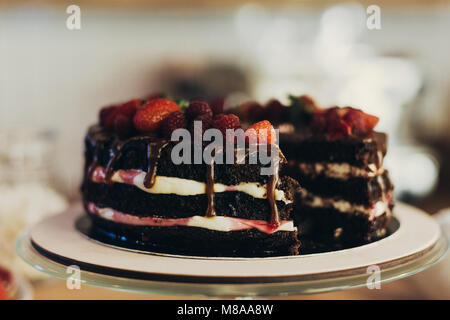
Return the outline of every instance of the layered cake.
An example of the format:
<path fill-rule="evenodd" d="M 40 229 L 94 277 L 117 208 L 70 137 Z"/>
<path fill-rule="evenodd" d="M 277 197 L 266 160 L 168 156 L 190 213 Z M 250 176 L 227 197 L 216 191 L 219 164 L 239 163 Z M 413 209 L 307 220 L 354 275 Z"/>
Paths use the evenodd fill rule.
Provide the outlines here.
<path fill-rule="evenodd" d="M 245 121 L 257 121 L 261 117 L 268 118 L 281 131 L 279 144 L 289 162 L 283 169 L 283 173 L 298 180 L 301 186 L 297 193 L 294 212 L 295 222 L 299 232 L 299 238 L 302 244 L 299 252 L 304 253 L 320 252 L 352 247 L 373 241 L 384 236 L 390 219 L 393 206 L 392 192 L 393 188 L 387 171 L 383 166 L 383 159 L 386 153 L 386 134 L 373 131 L 379 119 L 351 107 L 318 108 L 312 99 L 306 96 L 290 96 L 290 105 L 284 105 L 276 100 L 271 100 L 264 106 L 254 102 L 245 103 L 235 110 Z"/>
<path fill-rule="evenodd" d="M 260 121 L 246 130 L 244 147 L 232 144 L 232 148 L 218 148 L 212 153 L 214 161 L 195 158 L 211 151 L 205 141 L 199 141 L 193 138 L 201 136 L 209 129 L 214 129 L 225 137 L 227 130 L 240 129 L 240 120 L 236 115 L 214 114 L 205 101 L 177 102 L 163 98 L 155 98 L 147 101 L 136 99 L 123 104 L 106 107 L 101 110 L 99 123 L 90 127 L 85 139 L 85 162 L 84 177 L 81 189 L 85 210 L 92 223 L 90 235 L 100 240 L 138 249 L 177 254 L 208 256 L 253 257 L 291 255 L 298 254 L 299 242 L 297 229 L 291 214 L 299 184 L 293 179 L 280 173 L 287 161 L 279 150 L 273 128 L 268 121 Z M 270 146 L 278 151 L 270 153 L 276 164 L 271 174 L 262 174 L 266 164 L 261 161 L 245 161 L 250 158 L 258 160 L 263 146 Z M 177 132 L 190 134 L 190 139 L 184 142 L 180 153 L 180 141 L 173 140 Z M 219 159 L 232 159 L 231 163 Z"/>

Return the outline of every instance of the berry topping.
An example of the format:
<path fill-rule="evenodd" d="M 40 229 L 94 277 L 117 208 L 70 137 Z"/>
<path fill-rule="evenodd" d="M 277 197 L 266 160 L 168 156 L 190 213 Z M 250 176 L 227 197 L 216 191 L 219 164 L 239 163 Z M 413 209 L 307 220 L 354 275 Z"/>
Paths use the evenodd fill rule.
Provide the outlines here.
<path fill-rule="evenodd" d="M 370 133 L 377 123 L 379 119 L 376 117 L 365 113 L 361 110 L 349 107 L 341 108 L 337 107 L 326 109 L 318 109 L 315 113 L 311 125 L 312 132 L 323 133 L 331 140 L 342 139 L 352 135 L 359 136 L 364 136 Z"/>
<path fill-rule="evenodd" d="M 213 115 L 213 113 L 207 102 L 199 100 L 195 100 L 197 101 L 191 101 L 185 112 L 188 119 L 192 120 L 201 115 L 207 115 L 211 119 Z"/>
<path fill-rule="evenodd" d="M 147 102 L 139 108 L 134 116 L 133 121 L 135 127 L 138 131 L 146 133 L 152 133 L 157 132 L 161 125 L 164 120 L 172 113 L 176 111 L 181 111 L 180 107 L 173 101 L 168 99 L 161 98 L 157 98 Z"/>
<path fill-rule="evenodd" d="M 351 126 L 352 132 L 356 135 L 366 135 L 371 132 L 378 122 L 380 118 L 365 113 L 361 110 L 349 107 L 342 108 L 346 111 L 343 117 L 344 121 Z"/>
<path fill-rule="evenodd" d="M 134 116 L 134 115 L 138 108 L 142 103 L 142 100 L 140 99 L 133 99 L 119 106 L 117 110 L 119 113 L 124 114 L 130 116 Z"/>
<path fill-rule="evenodd" d="M 286 109 L 287 109 L 279 100 L 275 99 L 270 99 L 267 103 L 265 107 L 265 110 L 267 117 L 271 119 L 272 121 L 277 123 L 282 121 L 285 120 Z"/>
<path fill-rule="evenodd" d="M 257 121 L 263 119 L 264 113 L 265 112 L 263 106 L 257 102 L 253 101 L 248 101 L 250 102 L 243 103 L 239 108 L 239 115 L 241 119 L 249 120 L 253 120 Z"/>
<path fill-rule="evenodd" d="M 113 105 L 111 106 L 104 107 L 100 110 L 99 117 L 99 121 L 100 125 L 105 126 L 105 121 L 109 115 L 113 113 L 117 108 L 118 107 Z"/>
<path fill-rule="evenodd" d="M 162 126 L 163 127 L 161 127 L 163 135 L 167 137 L 171 137 L 172 132 L 177 129 L 182 128 L 186 128 L 187 124 L 187 122 L 184 113 L 180 111 L 176 111 L 172 113 L 163 121 Z"/>
<path fill-rule="evenodd" d="M 226 100 L 222 97 L 217 97 L 219 98 L 216 98 L 210 102 L 210 107 L 214 115 L 216 115 L 224 113 L 225 101 Z"/>
<path fill-rule="evenodd" d="M 212 127 L 212 120 L 210 114 L 206 113 L 199 115 L 195 118 L 192 121 L 189 127 L 189 131 L 196 137 L 200 135 L 202 136 L 206 130 Z M 196 122 L 199 121 L 202 123 L 201 132 L 196 130 L 194 132 L 195 126 L 195 122 Z"/>
<path fill-rule="evenodd" d="M 134 130 L 133 123 L 133 119 L 132 115 L 128 115 L 120 113 L 115 116 L 114 121 L 114 132 L 118 134 L 120 138 L 121 137 L 126 137 L 130 135 Z"/>
<path fill-rule="evenodd" d="M 104 126 L 107 130 L 114 131 L 119 133 L 116 129 L 116 122 L 120 124 L 121 129 L 119 129 L 121 134 L 123 134 L 124 123 L 125 121 L 123 116 L 129 118 L 133 117 L 137 109 L 141 104 L 141 99 L 134 99 L 120 105 L 118 106 L 112 106 L 103 108 L 100 112 L 100 124 Z M 116 118 L 121 115 L 121 119 L 118 121 L 116 121 Z"/>
<path fill-rule="evenodd" d="M 241 127 L 239 117 L 235 116 L 237 115 L 230 114 L 224 115 L 226 114 L 219 114 L 214 117 L 213 122 L 213 127 L 219 129 L 225 137 L 226 133 L 226 129 L 236 129 Z"/>
<path fill-rule="evenodd" d="M 247 129 L 245 133 L 248 138 L 249 142 L 256 142 L 262 144 L 276 144 L 276 131 L 268 120 L 264 120 L 254 124 Z"/>

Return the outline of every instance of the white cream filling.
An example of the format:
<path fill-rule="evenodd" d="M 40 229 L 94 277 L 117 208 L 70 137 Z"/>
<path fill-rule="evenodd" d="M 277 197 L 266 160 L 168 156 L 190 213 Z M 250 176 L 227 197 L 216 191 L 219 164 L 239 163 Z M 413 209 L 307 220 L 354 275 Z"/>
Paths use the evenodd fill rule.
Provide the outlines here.
<path fill-rule="evenodd" d="M 324 175 L 327 177 L 339 179 L 346 179 L 350 177 L 374 177 L 383 173 L 385 168 L 377 168 L 376 164 L 369 164 L 366 168 L 362 168 L 350 165 L 346 163 L 298 163 L 299 169 L 306 174 L 311 175 Z"/>
<path fill-rule="evenodd" d="M 360 212 L 377 217 L 388 211 L 389 209 L 387 201 L 377 201 L 373 207 L 368 207 L 361 205 L 357 204 L 353 204 L 348 201 L 344 200 L 338 200 L 331 198 L 327 198 L 318 196 L 311 193 L 303 189 L 300 193 L 304 203 L 305 204 L 312 207 L 324 207 L 333 208 L 343 213 L 351 213 L 356 211 Z"/>
<path fill-rule="evenodd" d="M 211 217 L 197 216 L 193 216 L 188 222 L 187 226 L 204 228 L 206 229 L 226 232 L 233 231 L 234 222 L 227 218 L 229 217 L 219 216 Z M 293 221 L 288 221 L 280 226 L 276 231 L 294 231 L 298 230 L 294 226 Z"/>
<path fill-rule="evenodd" d="M 146 192 L 156 194 L 174 194 L 182 196 L 188 196 L 204 194 L 206 193 L 206 185 L 205 183 L 193 180 L 174 177 L 160 176 L 156 176 L 154 185 L 150 188 L 145 187 L 144 182 L 146 174 L 145 172 L 139 172 L 133 179 L 133 185 Z M 255 198 L 266 198 L 267 192 L 267 187 L 255 182 L 246 182 L 233 186 L 227 186 L 223 184 L 217 183 L 214 184 L 214 192 L 219 193 L 229 191 L 239 191 L 247 194 Z M 287 204 L 293 202 L 285 197 L 285 193 L 281 190 L 275 189 L 275 200 L 282 201 Z M 114 182 L 121 183 L 125 183 L 121 177 L 119 172 L 115 172 L 111 179 Z"/>
<path fill-rule="evenodd" d="M 233 218 L 222 216 L 209 217 L 201 216 L 196 215 L 186 219 L 188 220 L 186 226 L 203 228 L 205 229 L 226 232 L 236 230 L 236 223 L 241 219 L 237 218 Z M 108 208 L 99 208 L 94 205 L 91 205 L 91 209 L 95 209 L 98 215 L 103 218 L 111 221 L 115 221 L 114 218 L 115 214 L 115 210 Z M 276 230 L 276 232 L 281 231 L 296 231 L 297 229 L 294 225 L 293 221 L 284 221 Z"/>

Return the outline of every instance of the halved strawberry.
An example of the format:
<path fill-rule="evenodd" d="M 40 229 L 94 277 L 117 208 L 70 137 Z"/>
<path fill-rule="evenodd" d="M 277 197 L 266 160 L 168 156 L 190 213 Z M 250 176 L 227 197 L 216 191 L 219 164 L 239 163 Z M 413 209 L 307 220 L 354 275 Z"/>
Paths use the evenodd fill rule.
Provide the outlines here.
<path fill-rule="evenodd" d="M 366 135 L 371 132 L 379 120 L 379 118 L 365 113 L 361 110 L 349 107 L 342 108 L 346 112 L 341 119 L 346 122 L 351 128 L 351 132 L 355 135 Z"/>
<path fill-rule="evenodd" d="M 262 144 L 277 144 L 276 134 L 275 130 L 269 121 L 264 120 L 254 124 L 248 128 L 245 132 L 248 141 L 252 142 L 256 142 Z"/>
<path fill-rule="evenodd" d="M 134 116 L 133 121 L 135 127 L 138 131 L 146 133 L 152 133 L 156 132 L 160 128 L 163 121 L 173 112 L 177 111 L 181 111 L 180 107 L 173 101 L 168 99 L 161 98 L 157 98 L 147 102 L 143 106 L 139 107 Z"/>

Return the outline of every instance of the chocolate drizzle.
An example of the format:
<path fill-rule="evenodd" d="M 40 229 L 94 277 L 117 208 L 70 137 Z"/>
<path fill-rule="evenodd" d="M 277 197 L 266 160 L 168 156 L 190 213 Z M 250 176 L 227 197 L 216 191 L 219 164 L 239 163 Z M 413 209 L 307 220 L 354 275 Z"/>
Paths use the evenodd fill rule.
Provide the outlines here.
<path fill-rule="evenodd" d="M 214 163 L 212 163 L 206 165 L 206 185 L 205 190 L 207 195 L 208 205 L 206 212 L 206 217 L 211 217 L 216 216 L 216 214 L 214 204 Z"/>
<path fill-rule="evenodd" d="M 157 141 L 152 141 L 148 143 L 147 148 L 147 156 L 148 164 L 147 173 L 144 179 L 144 186 L 147 188 L 153 188 L 156 178 L 156 174 L 158 161 L 161 155 L 162 149 L 170 142 L 167 140 L 155 140 Z"/>
<path fill-rule="evenodd" d="M 121 142 L 115 142 L 109 150 L 109 159 L 106 166 L 105 180 L 107 184 L 111 184 L 115 165 L 120 158 L 122 157 L 124 149 L 132 142 L 137 141 L 143 141 L 147 142 L 147 173 L 144 180 L 144 185 L 146 188 L 150 188 L 154 185 L 156 178 L 157 165 L 163 149 L 168 145 L 170 141 L 165 139 L 157 139 L 153 136 L 136 136 L 138 137 L 133 137 Z M 94 151 L 93 161 L 89 166 L 87 172 L 88 172 L 88 176 L 90 179 L 98 163 L 97 146 Z"/>
<path fill-rule="evenodd" d="M 270 206 L 271 213 L 270 220 L 270 224 L 273 226 L 279 226 L 280 222 L 278 208 L 276 204 L 276 200 L 275 196 L 276 186 L 278 182 L 279 178 L 278 169 L 274 174 L 270 176 L 267 186 L 267 198 L 269 202 Z"/>
<path fill-rule="evenodd" d="M 121 158 L 123 154 L 132 141 L 142 141 L 146 143 L 147 161 L 147 172 L 144 181 L 145 188 L 152 188 L 156 180 L 158 162 L 161 156 L 163 149 L 169 144 L 170 140 L 158 138 L 154 136 L 136 136 L 123 141 L 117 140 L 113 142 L 109 150 L 109 158 L 107 162 L 105 176 L 105 181 L 108 185 L 112 183 L 112 178 L 117 161 Z M 271 212 L 269 223 L 275 227 L 280 225 L 280 219 L 278 209 L 276 203 L 276 189 L 279 179 L 279 171 L 277 166 L 275 172 L 268 177 L 266 197 L 269 203 Z M 207 198 L 207 202 L 206 217 L 212 217 L 216 216 L 214 196 L 215 194 L 214 186 L 215 182 L 215 166 L 214 157 L 210 164 L 206 164 L 206 178 L 205 191 Z M 105 147 L 104 143 L 94 145 L 92 161 L 87 169 L 87 176 L 91 179 L 96 167 L 100 164 L 99 157 L 100 148 Z M 286 161 L 281 152 L 279 152 L 279 157 L 278 161 Z M 234 149 L 235 161 L 242 161 L 245 159 L 237 159 L 236 149 Z M 92 132 L 92 136 L 100 134 L 104 135 L 104 132 Z M 243 158 L 248 158 L 250 155 L 247 149 Z"/>

